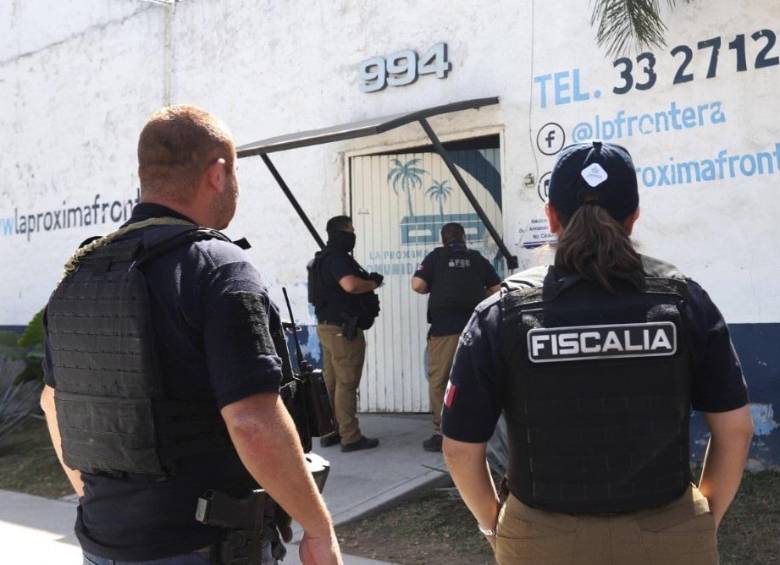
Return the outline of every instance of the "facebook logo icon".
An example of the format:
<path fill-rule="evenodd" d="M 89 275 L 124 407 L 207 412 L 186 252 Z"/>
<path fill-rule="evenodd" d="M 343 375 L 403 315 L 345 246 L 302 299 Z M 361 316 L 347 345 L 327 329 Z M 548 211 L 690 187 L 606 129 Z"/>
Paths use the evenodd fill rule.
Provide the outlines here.
<path fill-rule="evenodd" d="M 564 147 L 566 139 L 565 131 L 558 123 L 551 122 L 542 126 L 539 130 L 537 136 L 537 147 L 542 154 L 547 155 L 555 155 Z"/>

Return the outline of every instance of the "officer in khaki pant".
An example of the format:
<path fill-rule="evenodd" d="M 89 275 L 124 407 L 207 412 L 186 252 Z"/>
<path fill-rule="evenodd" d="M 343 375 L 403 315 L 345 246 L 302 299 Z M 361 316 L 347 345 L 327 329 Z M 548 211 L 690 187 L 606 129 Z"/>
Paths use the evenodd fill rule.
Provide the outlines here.
<path fill-rule="evenodd" d="M 383 282 L 382 275 L 365 271 L 351 255 L 355 245 L 356 237 L 351 218 L 347 216 L 335 216 L 328 221 L 326 227 L 328 242 L 324 249 L 318 253 L 308 267 L 310 300 L 315 307 L 315 313 L 318 320 L 317 331 L 322 350 L 324 376 L 338 426 L 338 432 L 321 438 L 321 446 L 326 447 L 340 443 L 342 451 L 349 452 L 378 447 L 379 439 L 362 436 L 357 415 L 357 394 L 361 378 L 365 355 L 366 342 L 363 331 L 372 325 L 379 311 L 378 299 L 374 292 Z"/>
<path fill-rule="evenodd" d="M 745 381 L 723 317 L 704 290 L 670 264 L 638 254 L 629 238 L 640 211 L 636 174 L 629 152 L 619 146 L 598 141 L 564 148 L 551 174 L 547 213 L 551 231 L 559 236 L 553 265 L 527 270 L 506 280 L 500 294 L 480 304 L 463 333 L 452 369 L 443 415 L 444 454 L 456 486 L 493 548 L 499 564 L 590 565 L 717 565 L 717 529 L 738 488 L 753 433 Z M 507 422 L 508 467 L 506 504 L 500 502 L 485 461 L 486 445 L 502 412 Z M 692 481 L 689 452 L 689 424 L 691 409 L 701 412 L 712 434 L 697 487 Z"/>
<path fill-rule="evenodd" d="M 441 451 L 442 442 L 441 427 L 441 413 L 445 390 L 459 336 L 477 304 L 500 288 L 500 279 L 492 266 L 478 251 L 466 248 L 465 231 L 462 225 L 457 223 L 448 223 L 442 227 L 441 234 L 443 246 L 435 249 L 425 257 L 412 279 L 412 289 L 421 294 L 430 294 L 428 306 L 428 320 L 431 325 L 427 341 L 428 351 L 429 396 L 432 413 L 434 434 L 422 443 L 426 451 Z"/>

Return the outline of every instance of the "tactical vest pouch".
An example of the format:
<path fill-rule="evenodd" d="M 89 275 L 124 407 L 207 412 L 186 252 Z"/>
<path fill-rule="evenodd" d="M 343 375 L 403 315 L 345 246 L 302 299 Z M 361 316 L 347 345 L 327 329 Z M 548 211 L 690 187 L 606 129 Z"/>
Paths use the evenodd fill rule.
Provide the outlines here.
<path fill-rule="evenodd" d="M 53 294 L 47 307 L 48 343 L 56 378 L 55 401 L 65 463 L 72 468 L 86 472 L 127 473 L 167 476 L 173 473 L 176 461 L 183 456 L 221 451 L 231 448 L 227 431 L 214 403 L 168 400 L 166 396 L 158 364 L 149 293 L 143 272 L 137 266 L 152 249 L 143 249 L 138 238 L 130 240 L 120 240 L 98 248 L 80 259 L 78 268 L 63 280 Z M 179 244 L 214 235 L 183 226 L 176 235 Z M 165 251 L 171 249 L 169 239 Z"/>
<path fill-rule="evenodd" d="M 371 328 L 379 314 L 380 310 L 380 303 L 378 295 L 374 292 L 370 292 L 359 295 L 360 311 L 358 318 L 357 325 L 360 329 L 367 330 Z"/>

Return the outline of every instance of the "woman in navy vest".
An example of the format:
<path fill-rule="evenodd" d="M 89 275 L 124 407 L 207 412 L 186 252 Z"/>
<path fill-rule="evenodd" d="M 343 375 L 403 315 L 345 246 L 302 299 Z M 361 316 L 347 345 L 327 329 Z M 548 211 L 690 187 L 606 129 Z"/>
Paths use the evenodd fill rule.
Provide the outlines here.
<path fill-rule="evenodd" d="M 547 212 L 551 231 L 559 236 L 554 264 L 510 276 L 500 294 L 482 302 L 461 336 L 447 391 L 443 415 L 444 453 L 457 487 L 502 564 L 677 563 L 689 565 L 718 563 L 716 531 L 739 486 L 753 431 L 744 379 L 723 318 L 704 290 L 670 264 L 638 254 L 629 238 L 639 214 L 636 173 L 628 151 L 618 145 L 596 142 L 565 147 L 552 171 Z M 506 417 L 509 454 L 505 503 L 498 496 L 485 461 L 486 445 L 501 414 Z M 698 485 L 690 470 L 689 423 L 691 409 L 702 412 L 712 434 Z"/>

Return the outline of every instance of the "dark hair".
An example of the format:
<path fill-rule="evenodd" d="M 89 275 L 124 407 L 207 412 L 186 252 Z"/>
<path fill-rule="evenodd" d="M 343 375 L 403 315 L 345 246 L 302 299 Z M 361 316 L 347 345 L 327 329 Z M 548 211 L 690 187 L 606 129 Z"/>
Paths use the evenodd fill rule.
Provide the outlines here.
<path fill-rule="evenodd" d="M 462 225 L 455 222 L 444 224 L 441 230 L 441 234 L 442 242 L 446 245 L 452 243 L 465 243 L 465 231 Z"/>
<path fill-rule="evenodd" d="M 350 216 L 342 215 L 338 216 L 335 216 L 329 219 L 326 225 L 326 231 L 328 234 L 332 234 L 336 232 L 345 230 L 352 225 L 352 220 Z"/>
<path fill-rule="evenodd" d="M 138 171 L 142 193 L 164 196 L 180 202 L 187 202 L 193 196 L 196 184 L 213 159 L 220 158 L 225 159 L 227 170 L 232 172 L 235 148 L 232 138 L 226 127 L 216 118 L 206 111 L 194 106 L 179 105 L 166 107 L 151 116 L 140 134 L 137 148 L 138 160 Z"/>
<path fill-rule="evenodd" d="M 623 225 L 612 217 L 606 209 L 594 203 L 586 203 L 575 211 L 570 218 L 560 218 L 562 224 L 565 228 L 560 236 L 555 257 L 555 266 L 564 270 L 577 273 L 589 280 L 596 282 L 610 292 L 615 292 L 609 278 L 616 277 L 632 280 L 640 279 L 643 274 L 643 267 L 640 255 L 634 248 L 629 236 Z"/>

